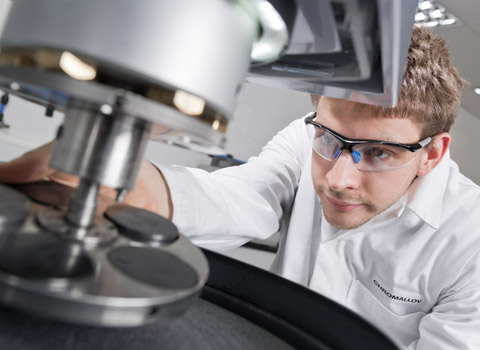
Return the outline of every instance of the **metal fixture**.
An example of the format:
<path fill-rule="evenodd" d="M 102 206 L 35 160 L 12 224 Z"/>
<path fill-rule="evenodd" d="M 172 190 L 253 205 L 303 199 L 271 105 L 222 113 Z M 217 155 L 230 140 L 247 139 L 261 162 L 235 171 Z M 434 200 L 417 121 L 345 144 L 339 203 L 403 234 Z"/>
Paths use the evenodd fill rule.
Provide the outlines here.
<path fill-rule="evenodd" d="M 246 81 L 271 86 L 366 103 L 389 106 L 395 105 L 397 100 L 413 25 L 417 0 L 297 0 L 298 8 L 289 44 L 284 54 L 272 63 L 252 67 Z"/>
<path fill-rule="evenodd" d="M 202 252 L 179 233 L 171 222 L 153 213 L 102 199 L 99 193 L 102 185 L 118 190 L 118 202 L 134 187 L 148 137 L 168 140 L 173 135 L 180 136 L 176 142 L 185 147 L 193 146 L 210 153 L 219 153 L 224 131 L 231 117 L 236 96 L 250 65 L 253 45 L 258 42 L 271 48 L 254 59 L 259 62 L 278 58 L 288 42 L 288 32 L 273 5 L 265 13 L 265 0 L 138 1 L 118 0 L 113 4 L 108 1 L 18 0 L 13 2 L 0 40 L 0 88 L 45 106 L 47 115 L 56 110 L 65 113 L 65 120 L 58 133 L 50 164 L 54 169 L 79 176 L 79 186 L 74 192 L 62 186 L 43 182 L 15 188 L 0 186 L 0 304 L 62 321 L 99 326 L 137 326 L 155 319 L 173 317 L 184 311 L 201 290 L 208 277 L 208 264 Z"/>

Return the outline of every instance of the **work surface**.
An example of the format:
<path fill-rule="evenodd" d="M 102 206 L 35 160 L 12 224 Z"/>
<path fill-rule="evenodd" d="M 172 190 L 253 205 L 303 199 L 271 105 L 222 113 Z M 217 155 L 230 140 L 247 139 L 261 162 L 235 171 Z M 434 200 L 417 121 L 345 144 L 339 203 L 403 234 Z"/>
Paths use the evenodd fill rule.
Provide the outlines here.
<path fill-rule="evenodd" d="M 280 339 L 256 325 L 233 313 L 203 299 L 199 299 L 179 318 L 169 321 L 159 321 L 142 327 L 132 328 L 104 328 L 77 326 L 50 321 L 5 310 L 0 311 L 0 349 L 33 350 L 45 349 L 52 350 L 69 349 L 76 350 L 137 349 L 148 350 L 153 349 L 174 350 L 207 349 L 227 349 L 231 350 L 256 349 L 272 349 L 285 350 L 293 348 Z"/>

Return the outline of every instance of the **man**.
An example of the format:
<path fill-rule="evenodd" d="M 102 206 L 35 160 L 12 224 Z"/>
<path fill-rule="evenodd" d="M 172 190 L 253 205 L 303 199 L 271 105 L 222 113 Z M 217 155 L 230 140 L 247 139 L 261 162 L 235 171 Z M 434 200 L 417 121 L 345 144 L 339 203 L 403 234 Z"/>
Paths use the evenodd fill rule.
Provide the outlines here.
<path fill-rule="evenodd" d="M 265 238 L 278 230 L 280 219 L 292 214 L 272 268 L 276 273 L 306 286 L 357 312 L 383 330 L 401 346 L 410 349 L 480 349 L 480 231 L 478 225 L 480 214 L 480 188 L 460 174 L 455 164 L 449 158 L 450 130 L 459 106 L 462 82 L 451 62 L 445 44 L 428 30 L 415 28 L 413 34 L 399 100 L 395 108 L 378 107 L 324 97 L 316 97 L 316 113 L 293 122 L 266 145 L 261 154 L 242 166 L 223 169 L 213 173 L 178 167 L 161 167 L 160 172 L 149 163 L 144 163 L 136 188 L 126 198 L 129 203 L 147 208 L 173 219 L 180 231 L 197 243 L 211 249 L 223 249 L 241 245 L 253 237 Z M 59 175 L 47 167 L 51 143 L 0 168 L 0 182 L 32 181 L 47 176 L 57 180 Z"/>

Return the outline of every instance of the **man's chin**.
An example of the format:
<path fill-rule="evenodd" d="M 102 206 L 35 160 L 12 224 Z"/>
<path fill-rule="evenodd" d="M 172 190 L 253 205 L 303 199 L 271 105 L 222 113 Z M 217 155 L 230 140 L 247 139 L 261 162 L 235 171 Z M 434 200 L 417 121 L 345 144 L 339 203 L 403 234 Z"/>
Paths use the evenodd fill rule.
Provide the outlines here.
<path fill-rule="evenodd" d="M 341 213 L 337 212 L 333 213 L 329 213 L 323 209 L 323 215 L 330 225 L 339 229 L 344 230 L 352 230 L 356 229 L 365 224 L 372 219 L 375 215 L 362 215 L 352 212 L 347 212 Z"/>
<path fill-rule="evenodd" d="M 324 216 L 327 221 L 330 225 L 339 229 L 346 230 L 351 230 L 356 229 L 360 227 L 366 223 L 371 220 L 371 217 L 363 219 L 359 218 L 342 218 L 337 216 L 333 217 L 329 215 L 327 215 L 324 211 Z"/>
<path fill-rule="evenodd" d="M 378 209 L 369 202 L 365 200 L 357 199 L 356 200 L 350 199 L 341 199 L 344 201 L 355 203 L 363 203 L 360 206 L 351 210 L 339 210 L 333 207 L 328 200 L 327 196 L 324 191 L 319 191 L 319 197 L 322 204 L 322 208 L 324 216 L 330 225 L 339 229 L 346 230 L 352 230 L 358 228 L 366 223 L 379 214 Z"/>

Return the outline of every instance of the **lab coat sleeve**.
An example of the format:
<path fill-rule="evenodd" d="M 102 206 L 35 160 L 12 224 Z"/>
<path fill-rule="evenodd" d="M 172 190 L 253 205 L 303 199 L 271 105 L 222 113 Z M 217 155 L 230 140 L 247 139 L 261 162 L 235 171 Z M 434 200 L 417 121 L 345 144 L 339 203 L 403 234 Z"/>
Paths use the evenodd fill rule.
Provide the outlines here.
<path fill-rule="evenodd" d="M 232 248 L 243 244 L 253 238 L 264 239 L 277 231 L 284 210 L 292 204 L 302 168 L 311 149 L 311 140 L 310 135 L 302 119 L 298 119 L 277 134 L 263 149 L 258 157 L 253 157 L 244 165 L 226 168 L 210 173 L 205 170 L 172 166 L 159 166 L 169 185 L 173 206 L 173 221 L 182 233 L 191 239 L 195 244 L 211 249 L 220 250 Z"/>
<path fill-rule="evenodd" d="M 450 288 L 444 291 L 438 303 L 433 308 L 431 312 L 424 316 L 419 325 L 420 337 L 415 343 L 410 345 L 409 349 L 423 350 L 438 349 L 480 349 L 480 266 L 480 252 L 477 252 L 467 263 L 460 274 Z"/>

